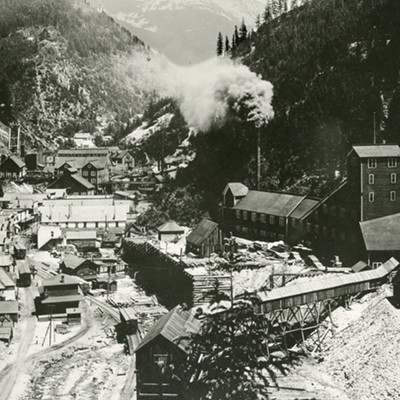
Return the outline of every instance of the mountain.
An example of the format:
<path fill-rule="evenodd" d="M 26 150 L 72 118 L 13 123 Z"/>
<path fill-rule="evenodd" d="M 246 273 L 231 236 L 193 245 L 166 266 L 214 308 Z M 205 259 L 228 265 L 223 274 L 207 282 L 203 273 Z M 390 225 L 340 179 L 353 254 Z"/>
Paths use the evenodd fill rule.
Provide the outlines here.
<path fill-rule="evenodd" d="M 194 64 L 205 60 L 215 55 L 216 40 L 219 30 L 230 38 L 233 32 L 234 25 L 239 25 L 243 18 L 248 25 L 253 25 L 258 14 L 262 14 L 265 7 L 265 0 L 131 0 L 91 0 L 91 4 L 104 7 L 105 11 L 111 15 L 134 34 L 141 38 L 153 48 L 159 50 L 175 63 L 183 65 Z"/>
<path fill-rule="evenodd" d="M 52 144 L 57 136 L 70 136 L 79 131 L 93 132 L 100 131 L 115 135 L 128 128 L 134 115 L 143 111 L 148 100 L 155 95 L 151 73 L 152 55 L 143 42 L 115 22 L 112 18 L 79 0 L 14 0 L 0 2 L 0 121 L 7 123 L 18 122 L 22 127 L 26 141 L 45 147 Z"/>

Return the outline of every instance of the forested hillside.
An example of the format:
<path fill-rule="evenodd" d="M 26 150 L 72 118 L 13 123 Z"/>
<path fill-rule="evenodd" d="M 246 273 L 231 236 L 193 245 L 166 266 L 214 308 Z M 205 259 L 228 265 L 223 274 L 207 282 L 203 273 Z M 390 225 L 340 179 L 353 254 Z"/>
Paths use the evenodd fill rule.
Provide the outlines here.
<path fill-rule="evenodd" d="M 313 0 L 296 9 L 273 20 L 267 20 L 251 38 L 241 44 L 237 53 L 250 68 L 272 82 L 275 90 L 274 102 L 275 118 L 264 133 L 263 153 L 270 162 L 269 174 L 278 174 L 281 187 L 290 182 L 290 177 L 299 177 L 304 172 L 311 174 L 330 174 L 336 169 L 344 169 L 345 157 L 352 143 L 373 142 L 374 122 L 378 140 L 399 141 L 400 137 L 400 88 L 399 83 L 400 61 L 400 2 L 393 0 Z"/>
<path fill-rule="evenodd" d="M 49 142 L 58 135 L 67 136 L 79 131 L 93 132 L 97 129 L 102 129 L 109 133 L 116 134 L 125 129 L 133 115 L 142 111 L 151 93 L 150 79 L 140 72 L 146 70 L 147 56 L 147 49 L 141 41 L 119 26 L 108 16 L 88 6 L 84 1 L 60 0 L 1 0 L 0 5 L 0 120 L 5 123 L 19 122 L 28 140 Z"/>

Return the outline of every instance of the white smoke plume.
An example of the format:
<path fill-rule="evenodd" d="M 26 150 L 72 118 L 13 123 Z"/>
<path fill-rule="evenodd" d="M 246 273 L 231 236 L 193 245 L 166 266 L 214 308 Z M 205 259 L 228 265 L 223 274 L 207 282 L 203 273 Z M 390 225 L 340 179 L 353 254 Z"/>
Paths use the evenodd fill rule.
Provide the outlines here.
<path fill-rule="evenodd" d="M 273 87 L 271 83 L 263 80 L 256 74 L 243 65 L 235 63 L 231 59 L 218 58 L 190 67 L 184 67 L 170 66 L 166 72 L 166 78 L 170 85 L 171 94 L 179 101 L 182 113 L 188 125 L 200 131 L 207 132 L 214 126 L 222 126 L 230 116 L 247 115 L 247 121 L 252 123 L 258 128 L 264 126 L 273 118 L 274 114 L 271 103 L 273 95 Z"/>

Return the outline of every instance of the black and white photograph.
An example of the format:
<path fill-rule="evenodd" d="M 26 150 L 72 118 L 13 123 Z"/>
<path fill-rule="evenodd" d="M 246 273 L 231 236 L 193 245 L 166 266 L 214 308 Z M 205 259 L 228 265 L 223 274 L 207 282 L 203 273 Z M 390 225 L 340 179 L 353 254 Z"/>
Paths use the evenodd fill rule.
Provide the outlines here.
<path fill-rule="evenodd" d="M 400 0 L 0 0 L 0 400 L 400 400 Z"/>

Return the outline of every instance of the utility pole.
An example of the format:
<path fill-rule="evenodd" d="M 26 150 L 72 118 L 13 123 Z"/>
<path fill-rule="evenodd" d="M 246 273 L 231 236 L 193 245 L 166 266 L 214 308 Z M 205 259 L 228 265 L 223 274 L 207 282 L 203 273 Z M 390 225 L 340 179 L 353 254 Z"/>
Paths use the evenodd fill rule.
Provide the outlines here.
<path fill-rule="evenodd" d="M 374 112 L 373 115 L 373 143 L 376 144 L 376 112 Z"/>
<path fill-rule="evenodd" d="M 256 161 L 257 165 L 256 178 L 256 184 L 257 190 L 260 190 L 261 178 L 261 130 L 259 127 L 257 130 L 257 148 Z"/>

